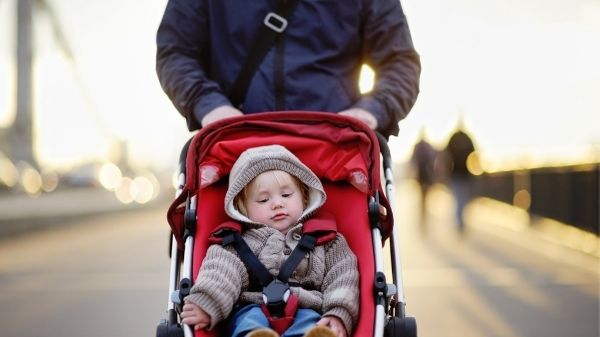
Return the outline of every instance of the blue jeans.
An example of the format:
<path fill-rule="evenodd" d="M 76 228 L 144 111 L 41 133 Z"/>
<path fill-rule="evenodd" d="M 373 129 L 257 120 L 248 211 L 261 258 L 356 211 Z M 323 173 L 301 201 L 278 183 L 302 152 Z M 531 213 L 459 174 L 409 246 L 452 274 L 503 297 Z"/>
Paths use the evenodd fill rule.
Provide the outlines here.
<path fill-rule="evenodd" d="M 233 313 L 231 320 L 231 325 L 232 337 L 243 337 L 251 331 L 261 328 L 266 328 L 270 327 L 267 317 L 263 313 L 260 305 L 256 304 L 251 304 L 242 307 Z M 283 333 L 282 337 L 302 337 L 309 328 L 314 327 L 321 317 L 321 315 L 312 309 L 308 309 L 298 308 L 292 325 Z"/>

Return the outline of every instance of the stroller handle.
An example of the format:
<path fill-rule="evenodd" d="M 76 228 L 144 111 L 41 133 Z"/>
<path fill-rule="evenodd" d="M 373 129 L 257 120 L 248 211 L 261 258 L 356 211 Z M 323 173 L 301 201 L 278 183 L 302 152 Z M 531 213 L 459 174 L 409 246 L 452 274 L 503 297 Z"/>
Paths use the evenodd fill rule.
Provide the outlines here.
<path fill-rule="evenodd" d="M 186 142 L 181 151 L 179 158 L 179 163 L 178 173 L 181 174 L 185 175 L 186 173 L 186 163 L 187 153 L 193 137 L 190 137 Z"/>
<path fill-rule="evenodd" d="M 388 140 L 379 132 L 375 132 L 376 135 L 378 140 L 380 151 L 382 155 L 383 159 L 383 166 L 384 170 L 392 167 L 392 161 L 391 152 L 388 145 Z"/>

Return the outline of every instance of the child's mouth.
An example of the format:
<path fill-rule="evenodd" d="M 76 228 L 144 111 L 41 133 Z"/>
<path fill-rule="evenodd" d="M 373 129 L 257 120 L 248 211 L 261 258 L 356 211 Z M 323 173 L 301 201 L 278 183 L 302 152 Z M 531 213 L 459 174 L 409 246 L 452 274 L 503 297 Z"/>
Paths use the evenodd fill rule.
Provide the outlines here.
<path fill-rule="evenodd" d="M 285 219 L 287 216 L 287 214 L 285 213 L 279 213 L 270 218 L 273 220 L 276 221 Z"/>

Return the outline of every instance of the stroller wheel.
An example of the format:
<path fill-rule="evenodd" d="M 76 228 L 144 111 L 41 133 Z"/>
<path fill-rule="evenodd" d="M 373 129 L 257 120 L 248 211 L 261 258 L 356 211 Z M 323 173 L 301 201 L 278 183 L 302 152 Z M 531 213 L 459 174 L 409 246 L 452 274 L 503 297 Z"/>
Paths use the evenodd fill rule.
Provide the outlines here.
<path fill-rule="evenodd" d="M 167 320 L 163 319 L 164 320 L 161 320 L 157 326 L 156 333 L 156 337 L 183 337 L 184 335 L 183 330 L 180 325 L 176 324 L 169 324 Z"/>
<path fill-rule="evenodd" d="M 391 317 L 387 323 L 384 330 L 384 337 L 417 337 L 417 328 L 416 319 L 413 317 L 407 317 L 403 318 L 395 317 Z"/>

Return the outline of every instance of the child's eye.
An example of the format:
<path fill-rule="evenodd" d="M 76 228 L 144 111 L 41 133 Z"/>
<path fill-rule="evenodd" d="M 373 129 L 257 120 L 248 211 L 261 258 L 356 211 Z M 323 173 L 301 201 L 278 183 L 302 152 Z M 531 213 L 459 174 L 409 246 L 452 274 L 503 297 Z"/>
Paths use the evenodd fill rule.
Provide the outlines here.
<path fill-rule="evenodd" d="M 259 199 L 255 202 L 260 203 L 266 203 L 268 200 L 268 198 L 261 198 L 263 199 Z"/>
<path fill-rule="evenodd" d="M 283 192 L 282 197 L 287 198 L 291 197 L 293 194 L 294 193 L 284 193 Z"/>

